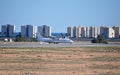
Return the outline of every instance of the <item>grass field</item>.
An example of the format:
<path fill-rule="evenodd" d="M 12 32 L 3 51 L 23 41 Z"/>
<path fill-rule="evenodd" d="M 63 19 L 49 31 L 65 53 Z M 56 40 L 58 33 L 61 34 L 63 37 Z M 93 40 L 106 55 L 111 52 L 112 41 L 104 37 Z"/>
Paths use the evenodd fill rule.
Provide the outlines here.
<path fill-rule="evenodd" d="M 83 47 L 81 48 L 0 48 L 0 75 L 120 75 L 120 47 Z"/>

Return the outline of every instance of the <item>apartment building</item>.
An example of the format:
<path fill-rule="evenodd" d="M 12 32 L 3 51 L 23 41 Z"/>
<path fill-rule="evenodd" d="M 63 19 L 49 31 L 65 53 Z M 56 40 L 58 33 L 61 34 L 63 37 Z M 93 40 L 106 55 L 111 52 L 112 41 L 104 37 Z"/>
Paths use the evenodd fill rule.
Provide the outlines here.
<path fill-rule="evenodd" d="M 120 38 L 120 27 L 116 27 L 114 26 L 112 27 L 115 32 L 115 38 Z"/>
<path fill-rule="evenodd" d="M 21 33 L 22 37 L 32 38 L 36 38 L 36 27 L 31 25 L 24 25 L 26 26 L 21 26 Z"/>
<path fill-rule="evenodd" d="M 69 37 L 73 37 L 73 27 L 69 27 L 71 26 L 67 27 L 67 33 Z"/>
<path fill-rule="evenodd" d="M 14 34 L 15 32 L 15 26 L 13 25 L 8 24 L 6 25 L 2 25 L 1 28 L 1 36 L 4 37 L 11 37 L 11 38 L 15 36 Z"/>
<path fill-rule="evenodd" d="M 38 26 L 38 31 L 42 36 L 49 37 L 51 36 L 51 26 L 44 25 L 42 26 Z"/>

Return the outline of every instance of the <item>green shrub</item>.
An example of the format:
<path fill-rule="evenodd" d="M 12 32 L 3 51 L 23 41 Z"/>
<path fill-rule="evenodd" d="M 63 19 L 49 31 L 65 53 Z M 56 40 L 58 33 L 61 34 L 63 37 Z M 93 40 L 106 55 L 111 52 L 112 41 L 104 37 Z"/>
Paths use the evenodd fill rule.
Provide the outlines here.
<path fill-rule="evenodd" d="M 104 40 L 100 43 L 107 44 L 109 43 L 105 40 Z"/>
<path fill-rule="evenodd" d="M 100 35 L 99 34 L 97 38 L 94 38 L 90 41 L 93 43 L 99 43 L 108 44 L 108 43 L 104 38 L 104 37 Z"/>
<path fill-rule="evenodd" d="M 96 40 L 95 38 L 90 41 L 93 43 L 98 43 L 99 42 L 97 38 Z"/>

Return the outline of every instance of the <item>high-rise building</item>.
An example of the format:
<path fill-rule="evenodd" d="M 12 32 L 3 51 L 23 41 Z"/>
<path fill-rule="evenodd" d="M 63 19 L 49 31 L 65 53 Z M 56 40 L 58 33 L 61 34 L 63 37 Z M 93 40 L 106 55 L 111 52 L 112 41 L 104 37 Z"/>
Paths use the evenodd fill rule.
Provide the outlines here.
<path fill-rule="evenodd" d="M 89 37 L 96 38 L 97 38 L 97 37 L 99 34 L 99 29 L 97 27 L 93 27 L 91 26 L 89 30 Z"/>
<path fill-rule="evenodd" d="M 22 37 L 35 38 L 36 38 L 36 27 L 31 25 L 27 25 L 25 26 L 21 26 L 21 33 Z"/>
<path fill-rule="evenodd" d="M 94 37 L 97 38 L 98 34 L 98 28 L 96 27 L 94 27 Z"/>
<path fill-rule="evenodd" d="M 21 26 L 21 36 L 23 37 L 27 37 L 27 33 L 26 26 Z"/>
<path fill-rule="evenodd" d="M 14 37 L 15 27 L 16 26 L 8 24 L 6 25 L 2 25 L 1 28 L 2 26 L 1 31 L 1 35 L 4 37 Z"/>
<path fill-rule="evenodd" d="M 1 28 L 1 36 L 6 37 L 7 37 L 7 25 L 2 25 Z"/>
<path fill-rule="evenodd" d="M 114 32 L 113 28 L 101 26 L 100 29 L 100 35 L 101 35 L 105 38 L 114 38 L 115 36 L 115 30 Z"/>
<path fill-rule="evenodd" d="M 101 26 L 100 29 L 100 35 L 106 35 L 104 34 L 105 32 L 105 28 L 107 27 Z"/>
<path fill-rule="evenodd" d="M 93 27 L 91 26 L 89 30 L 89 37 L 92 38 L 94 37 L 95 33 L 95 27 Z"/>
<path fill-rule="evenodd" d="M 46 33 L 47 29 L 47 25 L 43 25 L 43 36 L 46 36 L 47 31 Z"/>
<path fill-rule="evenodd" d="M 38 32 L 43 36 L 47 37 L 51 36 L 51 26 L 44 25 L 42 26 L 38 26 Z"/>
<path fill-rule="evenodd" d="M 78 30 L 76 26 L 74 26 L 73 29 L 73 37 L 77 38 L 78 37 L 77 34 L 78 31 L 76 30 Z"/>
<path fill-rule="evenodd" d="M 67 32 L 68 36 L 76 38 L 82 37 L 85 38 L 85 37 L 90 38 L 88 37 L 93 38 L 97 38 L 99 34 L 100 35 L 101 35 L 105 38 L 115 38 L 113 37 L 119 38 L 120 36 L 120 27 L 115 27 L 115 26 L 112 28 L 102 26 L 99 28 L 91 26 L 92 27 L 85 27 L 77 26 L 79 27 L 75 26 L 73 27 L 69 27 L 67 28 Z M 113 31 L 113 29 L 114 29 L 114 30 Z"/>
<path fill-rule="evenodd" d="M 73 37 L 73 27 L 69 27 L 71 26 L 67 27 L 67 33 L 69 37 Z"/>
<path fill-rule="evenodd" d="M 86 37 L 86 27 L 77 26 L 79 27 L 75 26 L 73 27 L 69 27 L 67 28 L 67 32 L 68 36 L 77 38 L 82 37 Z"/>
<path fill-rule="evenodd" d="M 39 32 L 42 36 L 43 34 L 43 27 L 42 26 L 38 26 L 38 34 Z"/>
<path fill-rule="evenodd" d="M 45 28 L 45 36 L 47 37 L 51 36 L 51 28 L 52 27 L 48 26 L 46 27 Z"/>
<path fill-rule="evenodd" d="M 86 27 L 82 27 L 81 32 L 82 33 L 81 37 L 85 38 L 86 36 Z"/>
<path fill-rule="evenodd" d="M 36 30 L 35 26 L 29 25 L 27 25 L 27 36 L 31 38 L 35 38 L 36 36 Z"/>
<path fill-rule="evenodd" d="M 97 28 L 97 32 L 98 30 L 97 35 L 100 35 L 100 28 L 101 27 Z"/>
<path fill-rule="evenodd" d="M 86 27 L 86 36 L 88 39 L 89 35 L 89 27 Z"/>
<path fill-rule="evenodd" d="M 77 28 L 77 37 L 81 37 L 82 35 L 82 27 L 80 26 L 78 27 Z"/>
<path fill-rule="evenodd" d="M 107 37 L 108 38 L 114 38 L 115 37 L 115 33 L 113 29 L 109 27 L 105 29 L 107 29 L 107 35 L 106 33 Z"/>
<path fill-rule="evenodd" d="M 115 33 L 115 38 L 120 38 L 120 27 L 115 27 L 114 25 L 112 28 L 114 29 Z"/>

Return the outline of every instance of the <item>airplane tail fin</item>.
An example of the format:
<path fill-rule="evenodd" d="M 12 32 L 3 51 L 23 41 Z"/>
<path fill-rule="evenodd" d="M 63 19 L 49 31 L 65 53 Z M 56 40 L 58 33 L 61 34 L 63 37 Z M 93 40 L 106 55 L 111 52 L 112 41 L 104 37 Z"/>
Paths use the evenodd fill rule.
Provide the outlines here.
<path fill-rule="evenodd" d="M 36 33 L 37 40 L 44 38 L 43 37 L 40 33 Z"/>

